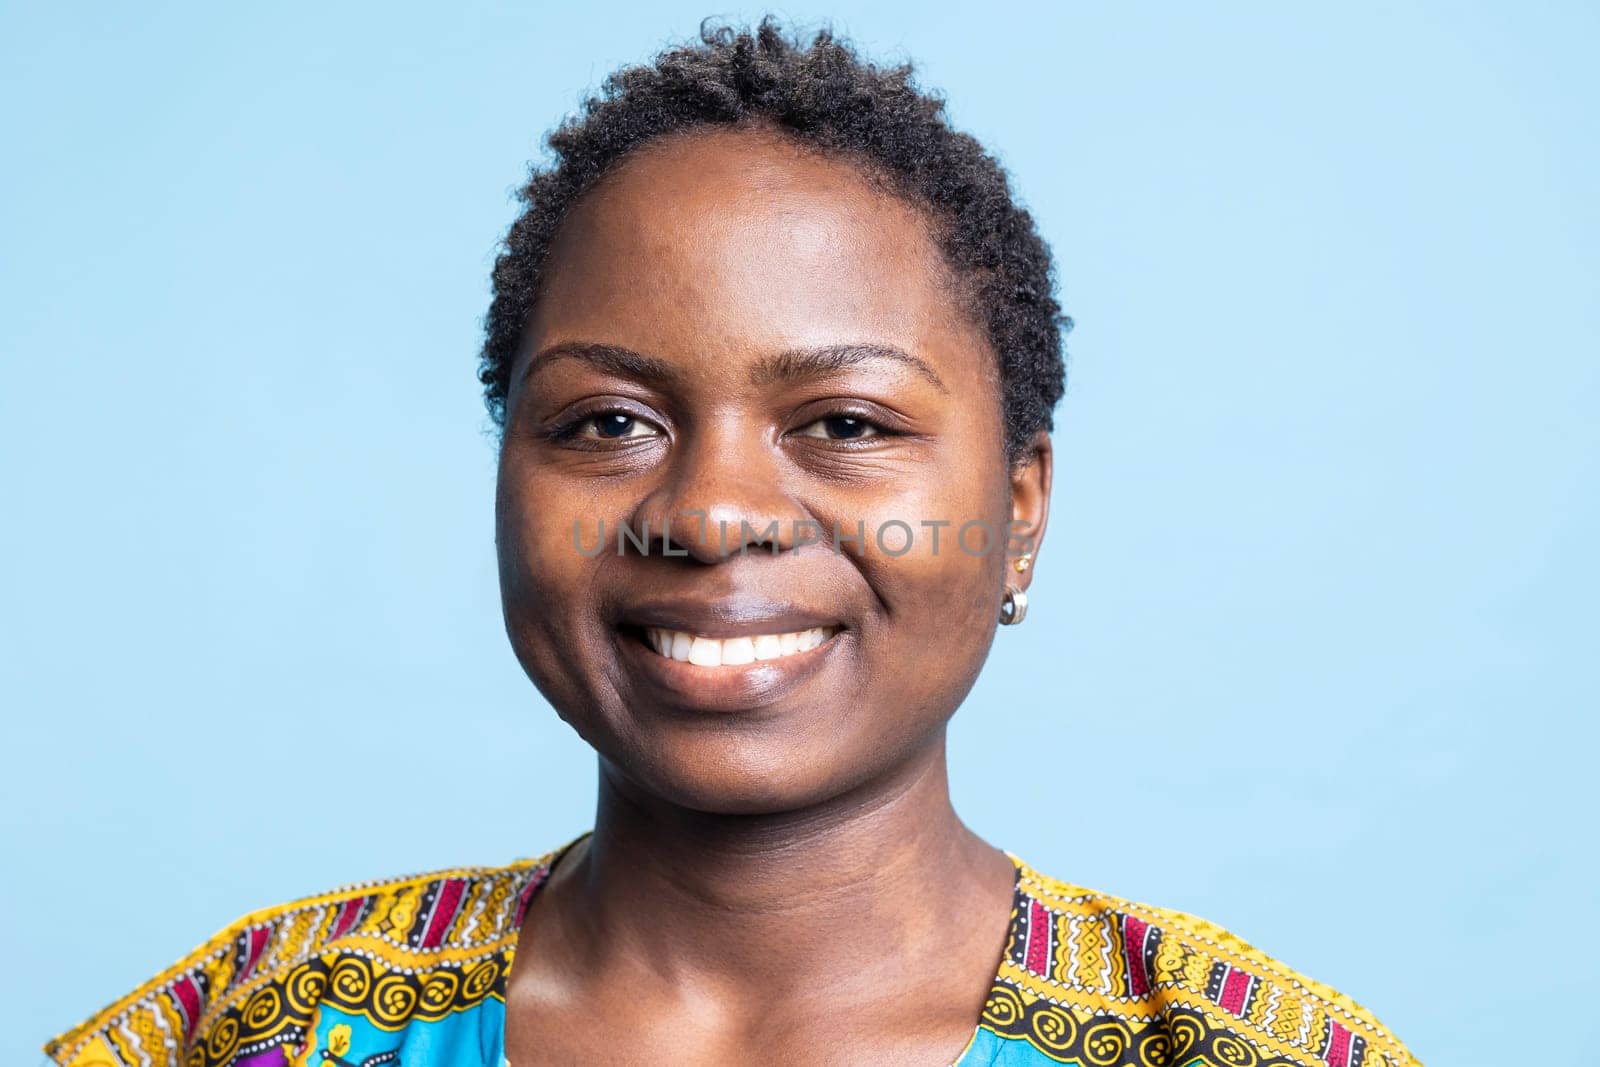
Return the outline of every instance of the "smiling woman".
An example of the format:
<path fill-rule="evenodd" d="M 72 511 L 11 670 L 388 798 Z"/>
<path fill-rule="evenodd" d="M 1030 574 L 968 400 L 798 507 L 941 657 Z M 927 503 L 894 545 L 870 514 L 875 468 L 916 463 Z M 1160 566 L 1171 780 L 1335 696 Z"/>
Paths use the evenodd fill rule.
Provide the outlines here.
<path fill-rule="evenodd" d="M 535 175 L 497 268 L 481 377 L 503 426 L 495 513 L 506 633 L 529 678 L 600 758 L 600 788 L 593 833 L 531 861 L 356 886 L 252 915 L 47 1048 L 58 1063 L 310 1064 L 775 1063 L 1408 1065 L 1411 1056 L 1366 1011 L 1202 921 L 1057 882 L 974 835 L 951 809 L 946 776 L 946 725 L 974 683 L 1000 623 L 1020 623 L 1049 511 L 1052 408 L 1062 393 L 1061 314 L 1052 294 L 1049 257 L 998 166 L 899 70 L 876 69 L 826 34 L 800 45 L 766 22 L 751 34 L 723 30 L 611 78 L 604 93 L 552 136 L 557 165 Z"/>

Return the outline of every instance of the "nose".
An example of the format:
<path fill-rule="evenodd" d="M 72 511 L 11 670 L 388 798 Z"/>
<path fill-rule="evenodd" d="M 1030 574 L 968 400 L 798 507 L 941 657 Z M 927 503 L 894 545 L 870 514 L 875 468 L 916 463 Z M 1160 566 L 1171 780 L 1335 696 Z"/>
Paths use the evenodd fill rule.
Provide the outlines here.
<path fill-rule="evenodd" d="M 796 532 L 810 517 L 785 489 L 782 453 L 761 439 L 764 435 L 729 418 L 684 436 L 675 446 L 658 482 L 628 519 L 636 531 L 650 530 L 651 551 L 687 557 L 709 565 L 739 555 L 774 554 L 795 548 Z"/>

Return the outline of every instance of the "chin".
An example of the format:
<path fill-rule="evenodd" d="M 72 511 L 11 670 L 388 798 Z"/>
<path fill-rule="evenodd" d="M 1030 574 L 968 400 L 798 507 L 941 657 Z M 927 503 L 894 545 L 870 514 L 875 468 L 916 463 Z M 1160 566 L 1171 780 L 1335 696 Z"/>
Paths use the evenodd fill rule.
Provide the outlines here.
<path fill-rule="evenodd" d="M 845 753 L 827 751 L 808 739 L 785 743 L 773 738 L 701 736 L 655 739 L 621 759 L 608 759 L 612 766 L 647 795 L 686 810 L 728 816 L 771 816 L 806 810 L 845 794 L 870 775 L 870 769 L 851 774 L 852 762 Z"/>

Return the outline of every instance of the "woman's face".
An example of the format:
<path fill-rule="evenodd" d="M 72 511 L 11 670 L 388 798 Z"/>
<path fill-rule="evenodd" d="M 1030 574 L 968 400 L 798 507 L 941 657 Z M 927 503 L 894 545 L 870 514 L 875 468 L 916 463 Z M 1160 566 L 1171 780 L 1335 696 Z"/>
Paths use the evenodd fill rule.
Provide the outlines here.
<path fill-rule="evenodd" d="M 847 793 L 930 752 L 973 683 L 993 637 L 1005 584 L 1026 585 L 1012 566 L 1022 538 L 1042 536 L 1049 482 L 1049 442 L 1042 434 L 1031 461 L 1013 469 L 1004 454 L 996 362 L 982 330 L 963 309 L 923 216 L 845 163 L 819 156 L 771 133 L 719 129 L 663 139 L 630 156 L 567 216 L 547 263 L 543 288 L 512 378 L 499 476 L 497 535 L 507 632 L 526 671 L 559 712 L 631 786 L 702 812 L 755 814 L 797 810 Z"/>

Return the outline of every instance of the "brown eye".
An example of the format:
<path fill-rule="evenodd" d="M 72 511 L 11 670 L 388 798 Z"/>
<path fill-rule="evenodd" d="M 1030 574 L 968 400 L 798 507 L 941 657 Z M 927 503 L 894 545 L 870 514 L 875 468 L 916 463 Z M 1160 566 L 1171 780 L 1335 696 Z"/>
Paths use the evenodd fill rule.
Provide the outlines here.
<path fill-rule="evenodd" d="M 831 440 L 853 440 L 879 435 L 880 431 L 877 426 L 863 418 L 843 414 L 824 417 L 802 428 L 799 432 L 802 436 L 818 437 Z"/>
<path fill-rule="evenodd" d="M 599 436 L 607 438 L 619 438 L 631 436 L 633 432 L 640 424 L 630 417 L 619 413 L 612 413 L 594 417 L 593 423 Z"/>
<path fill-rule="evenodd" d="M 657 431 L 651 424 L 624 411 L 607 411 L 587 416 L 572 427 L 570 436 L 592 440 L 620 440 L 646 437 L 655 435 Z"/>

